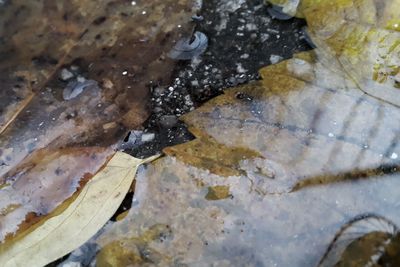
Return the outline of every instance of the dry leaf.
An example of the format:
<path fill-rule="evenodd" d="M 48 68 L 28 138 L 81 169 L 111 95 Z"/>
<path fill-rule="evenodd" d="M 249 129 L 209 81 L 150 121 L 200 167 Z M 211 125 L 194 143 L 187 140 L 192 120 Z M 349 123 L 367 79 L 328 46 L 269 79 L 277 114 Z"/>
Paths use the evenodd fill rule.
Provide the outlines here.
<path fill-rule="evenodd" d="M 5 267 L 8 266 L 43 266 L 67 254 L 84 243 L 94 235 L 112 216 L 116 211 L 127 193 L 135 176 L 136 171 L 139 165 L 155 159 L 154 157 L 143 160 L 137 159 L 118 151 L 100 172 L 95 175 L 65 209 L 61 213 L 48 216 L 50 217 L 34 229 L 30 229 L 14 240 L 3 245 L 0 249 L 0 265 Z"/>

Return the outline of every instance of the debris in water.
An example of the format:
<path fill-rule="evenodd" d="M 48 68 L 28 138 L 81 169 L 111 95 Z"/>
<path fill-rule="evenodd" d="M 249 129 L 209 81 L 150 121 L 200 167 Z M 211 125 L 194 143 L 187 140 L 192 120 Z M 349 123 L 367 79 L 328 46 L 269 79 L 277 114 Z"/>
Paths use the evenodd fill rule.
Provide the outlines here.
<path fill-rule="evenodd" d="M 271 64 L 275 64 L 279 62 L 283 59 L 281 56 L 277 55 L 272 55 L 271 54 L 270 59 Z"/>
<path fill-rule="evenodd" d="M 83 81 L 76 79 L 78 80 L 69 82 L 65 89 L 63 91 L 63 96 L 64 100 L 70 100 L 76 97 L 82 93 L 83 91 L 84 90 L 89 87 L 97 87 L 97 82 L 93 80 L 83 80 Z"/>

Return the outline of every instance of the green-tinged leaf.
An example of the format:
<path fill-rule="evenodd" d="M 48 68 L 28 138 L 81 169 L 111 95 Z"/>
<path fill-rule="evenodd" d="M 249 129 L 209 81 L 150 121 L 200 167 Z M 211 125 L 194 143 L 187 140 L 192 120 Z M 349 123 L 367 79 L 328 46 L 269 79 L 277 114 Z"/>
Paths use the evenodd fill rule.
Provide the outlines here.
<path fill-rule="evenodd" d="M 341 72 L 354 82 L 359 89 L 372 96 L 400 107 L 400 96 L 399 92 L 400 86 L 400 0 L 383 1 L 361 0 L 339 0 L 335 1 L 303 0 L 298 3 L 298 13 L 306 19 L 308 26 L 308 32 L 314 44 L 318 47 L 316 51 L 320 62 L 335 72 Z M 293 1 L 279 1 L 269 1 L 287 8 L 293 5 Z"/>
<path fill-rule="evenodd" d="M 154 157 L 143 160 L 137 159 L 118 151 L 100 172 L 95 175 L 83 188 L 78 195 L 72 198 L 68 203 L 64 203 L 65 209 L 57 212 L 38 226 L 34 230 L 30 229 L 10 242 L 7 242 L 0 247 L 0 265 L 5 267 L 26 266 L 43 266 L 67 254 L 84 243 L 89 239 L 108 221 L 118 208 L 128 191 L 135 176 L 136 171 L 139 165 L 155 159 Z"/>

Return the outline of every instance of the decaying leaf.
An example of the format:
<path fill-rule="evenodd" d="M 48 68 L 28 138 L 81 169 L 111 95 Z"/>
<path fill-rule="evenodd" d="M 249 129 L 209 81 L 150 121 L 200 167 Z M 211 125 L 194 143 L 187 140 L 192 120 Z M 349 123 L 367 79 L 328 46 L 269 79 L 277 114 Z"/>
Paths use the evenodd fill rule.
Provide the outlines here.
<path fill-rule="evenodd" d="M 72 197 L 69 203 L 65 203 L 57 208 L 55 212 L 51 213 L 46 220 L 36 227 L 29 229 L 11 242 L 7 242 L 0 247 L 0 265 L 5 267 L 8 266 L 43 266 L 63 256 L 81 245 L 89 239 L 108 221 L 118 208 L 128 191 L 134 178 L 137 169 L 139 165 L 154 159 L 155 157 L 143 160 L 137 159 L 118 151 L 100 172 L 95 175 L 83 188 L 77 196 Z"/>
<path fill-rule="evenodd" d="M 166 149 L 167 156 L 157 161 L 137 177 L 134 205 L 124 219 L 113 224 L 93 242 L 102 247 L 96 258 L 100 266 L 314 266 L 318 264 L 341 225 L 360 214 L 376 212 L 396 223 L 400 222 L 398 210 L 400 178 L 398 174 L 400 149 L 398 124 L 400 113 L 397 103 L 398 92 L 394 80 L 395 74 L 388 70 L 388 80 L 374 80 L 371 71 L 377 61 L 383 69 L 399 66 L 396 41 L 399 33 L 381 23 L 389 17 L 396 20 L 398 15 L 388 15 L 387 8 L 397 1 L 344 0 L 340 1 L 303 1 L 297 3 L 309 5 L 301 11 L 311 26 L 312 37 L 320 47 L 314 51 L 298 54 L 294 58 L 260 70 L 262 80 L 229 90 L 182 118 L 197 139 L 189 143 Z M 370 246 L 369 236 L 360 242 L 368 255 L 375 247 Z M 359 14 L 368 7 L 374 7 L 375 17 L 370 21 L 369 13 Z M 295 1 L 278 1 L 274 4 L 296 3 Z M 390 248 L 392 253 L 399 249 L 395 246 Z M 334 18 L 337 22 L 329 24 Z"/>
<path fill-rule="evenodd" d="M 166 56 L 175 43 L 192 32 L 191 17 L 196 7 L 194 1 L 141 1 L 137 2 L 108 0 L 99 2 L 89 0 L 77 1 L 28 1 L 16 0 L 1 4 L 0 11 L 0 185 L 1 190 L 0 243 L 7 237 L 12 237 L 18 230 L 25 229 L 50 212 L 73 194 L 98 171 L 115 152 L 115 148 L 129 130 L 138 128 L 148 117 L 147 104 L 150 86 L 168 82 L 175 62 Z"/>

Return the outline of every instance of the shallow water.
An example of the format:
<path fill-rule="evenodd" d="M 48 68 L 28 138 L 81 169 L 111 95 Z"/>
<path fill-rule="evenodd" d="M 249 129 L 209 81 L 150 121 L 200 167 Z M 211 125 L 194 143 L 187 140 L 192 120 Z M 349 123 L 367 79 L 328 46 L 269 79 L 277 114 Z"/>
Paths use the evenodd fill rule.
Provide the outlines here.
<path fill-rule="evenodd" d="M 152 102 L 157 124 L 168 129 L 166 137 L 178 132 L 176 116 L 192 110 L 181 118 L 196 140 L 164 149 L 165 156 L 139 172 L 131 207 L 107 225 L 90 241 L 72 254 L 65 264 L 72 262 L 106 266 L 317 266 L 339 237 L 344 225 L 363 214 L 375 214 L 384 221 L 393 222 L 393 229 L 365 228 L 361 235 L 377 230 L 380 234 L 376 247 L 386 249 L 398 234 L 400 196 L 399 91 L 400 76 L 398 15 L 392 10 L 400 4 L 398 0 L 384 2 L 374 1 L 270 1 L 281 7 L 266 6 L 261 1 L 225 0 L 204 2 L 206 22 L 200 19 L 201 13 L 196 13 L 198 1 L 106 1 L 99 4 L 92 1 L 50 3 L 46 1 L 26 2 L 17 0 L 0 4 L 0 80 L 2 86 L 0 106 L 0 242 L 35 223 L 77 192 L 104 164 L 118 147 L 134 150 L 138 143 L 147 143 L 158 137 L 147 129 L 136 131 L 149 115 L 148 103 Z M 310 40 L 317 46 L 315 50 L 296 54 L 288 60 L 295 48 L 285 43 L 293 39 L 303 49 L 297 29 L 303 22 L 289 16 L 306 18 Z M 328 266 L 353 260 L 351 250 L 335 256 Z M 195 109 L 191 95 L 203 100 L 221 94 Z M 268 8 L 288 13 L 287 17 L 272 14 L 273 19 L 260 13 L 268 14 Z M 350 244 L 356 247 L 366 241 L 352 237 Z M 185 96 L 174 91 L 192 84 Z M 131 129 L 133 134 L 124 145 L 118 146 Z M 376 261 L 377 256 L 370 251 L 366 260 Z M 255 70 L 270 63 L 278 63 L 261 69 L 258 76 Z M 179 101 L 184 102 L 182 111 L 174 105 Z M 201 31 L 197 28 L 210 29 L 210 37 Z M 169 87 L 172 74 L 178 75 Z M 272 49 L 265 53 L 251 51 Z M 277 56 L 270 51 L 283 52 Z M 155 152 L 150 149 L 140 154 Z"/>

